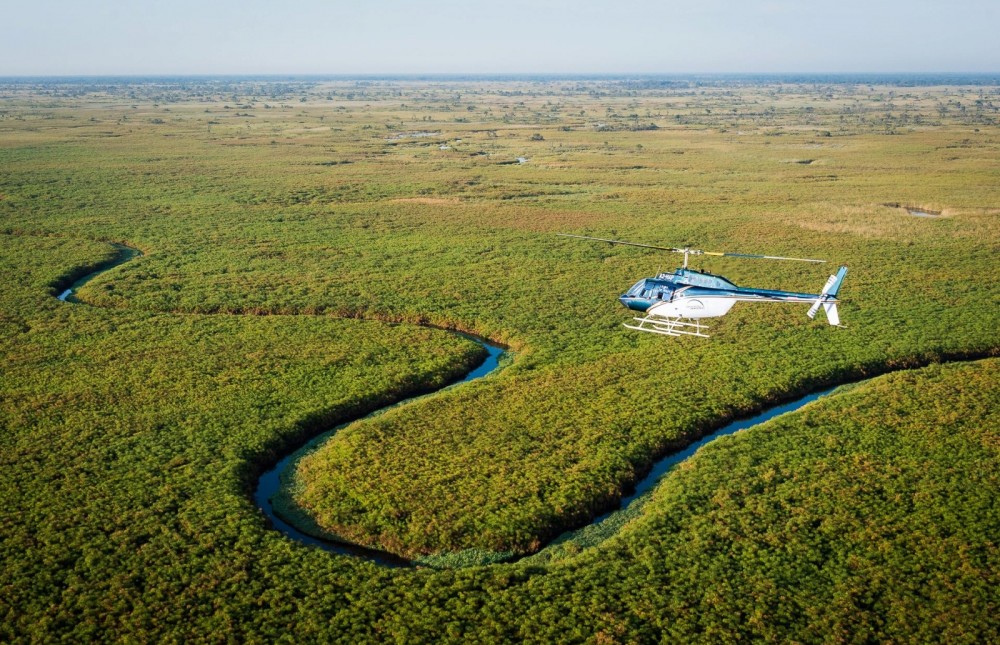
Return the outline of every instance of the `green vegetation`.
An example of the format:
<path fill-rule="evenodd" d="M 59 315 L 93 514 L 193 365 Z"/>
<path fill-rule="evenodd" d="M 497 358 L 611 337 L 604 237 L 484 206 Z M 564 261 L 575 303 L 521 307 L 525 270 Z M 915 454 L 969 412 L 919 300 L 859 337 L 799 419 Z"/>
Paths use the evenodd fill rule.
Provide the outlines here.
<path fill-rule="evenodd" d="M 414 322 L 467 330 L 510 344 L 518 357 L 499 374 L 350 425 L 299 464 L 293 488 L 296 503 L 327 531 L 440 566 L 529 553 L 608 507 L 660 456 L 735 417 L 829 383 L 947 359 L 997 354 L 1000 138 L 993 87 L 716 84 L 665 86 L 570 81 L 546 83 L 263 83 L 0 87 L 0 348 L 2 352 L 0 518 L 0 640 L 122 639 L 563 640 L 997 640 L 998 360 L 886 376 L 705 449 L 613 527 L 617 535 L 587 535 L 517 564 L 449 570 L 387 570 L 299 545 L 270 530 L 249 497 L 257 473 L 306 435 L 394 400 L 445 383 L 482 358 L 476 344 Z M 668 339 L 625 332 L 616 296 L 637 279 L 670 267 L 676 258 L 556 238 L 556 230 L 724 250 L 826 258 L 852 267 L 842 294 L 845 331 L 805 318 L 805 306 L 739 306 L 712 326 L 712 340 Z M 701 265 L 744 285 L 814 291 L 826 280 L 826 268 L 717 259 Z M 75 306 L 54 300 L 57 290 L 117 255 L 108 242 L 127 243 L 145 254 L 86 283 Z M 888 203 L 943 213 L 919 219 Z"/>

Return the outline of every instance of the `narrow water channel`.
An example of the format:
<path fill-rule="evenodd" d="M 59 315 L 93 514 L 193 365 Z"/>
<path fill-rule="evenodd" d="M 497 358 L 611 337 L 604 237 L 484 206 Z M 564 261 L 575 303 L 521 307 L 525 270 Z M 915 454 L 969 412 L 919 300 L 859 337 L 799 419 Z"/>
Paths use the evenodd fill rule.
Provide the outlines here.
<path fill-rule="evenodd" d="M 269 470 L 259 476 L 252 498 L 274 528 L 293 540 L 331 552 L 365 559 L 383 566 L 398 567 L 414 566 L 411 562 L 392 554 L 351 544 L 327 540 L 312 536 L 289 524 L 276 513 L 271 500 L 280 490 L 282 483 L 282 473 L 304 453 L 314 449 L 342 428 L 359 419 L 353 419 L 323 432 L 306 443 L 292 449 Z M 698 449 L 720 437 L 757 426 L 779 415 L 800 409 L 807 404 L 833 392 L 837 388 L 828 388 L 821 391 L 809 394 L 793 401 L 774 406 L 752 417 L 735 421 L 709 434 L 682 450 L 666 456 L 655 463 L 649 474 L 637 484 L 633 493 L 622 499 L 618 509 L 597 517 L 588 526 L 568 531 L 551 542 L 558 543 L 579 532 L 598 525 L 648 493 L 675 466 L 694 455 Z M 505 353 L 504 349 L 480 338 L 453 331 L 451 332 L 478 343 L 487 350 L 488 356 L 481 364 L 447 387 L 451 387 L 481 378 L 497 370 Z M 141 255 L 139 250 L 125 245 L 114 244 L 119 253 L 117 258 L 101 265 L 94 271 L 80 278 L 56 297 L 60 300 L 75 303 L 74 293 L 79 287 L 101 273 Z M 378 415 L 389 408 L 405 405 L 419 398 L 437 395 L 439 390 L 405 399 L 374 411 L 362 418 Z"/>
<path fill-rule="evenodd" d="M 390 553 L 367 548 L 344 542 L 337 542 L 312 536 L 300 530 L 284 520 L 275 510 L 272 500 L 280 490 L 282 473 L 302 455 L 315 449 L 342 428 L 358 419 L 348 421 L 326 431 L 286 455 L 272 468 L 260 476 L 254 491 L 254 501 L 275 528 L 290 538 L 334 553 L 361 557 L 385 566 L 412 566 L 409 561 Z M 483 362 L 449 387 L 481 378 L 498 369 L 500 360 L 505 352 L 503 348 L 473 336 L 459 332 L 451 332 L 480 344 L 487 350 L 488 356 Z M 414 396 L 378 409 L 360 418 L 366 418 L 380 414 L 389 408 L 401 406 L 420 398 L 437 394 L 433 392 Z"/>

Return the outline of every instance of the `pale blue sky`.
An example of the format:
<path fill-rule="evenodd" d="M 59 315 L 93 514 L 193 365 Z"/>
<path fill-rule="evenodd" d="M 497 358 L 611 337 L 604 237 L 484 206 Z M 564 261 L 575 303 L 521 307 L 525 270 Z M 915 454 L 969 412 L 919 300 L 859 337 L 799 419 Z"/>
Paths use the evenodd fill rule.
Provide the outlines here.
<path fill-rule="evenodd" d="M 593 2 L 585 0 L 514 0 L 483 2 L 472 0 L 359 0 L 352 2 L 329 0 L 165 0 L 156 2 L 99 0 L 4 0 L 0 52 L 0 75 L 191 74 L 517 73 L 868 72 L 1000 72 L 1000 0 L 754 0 L 734 1 L 714 0 Z"/>

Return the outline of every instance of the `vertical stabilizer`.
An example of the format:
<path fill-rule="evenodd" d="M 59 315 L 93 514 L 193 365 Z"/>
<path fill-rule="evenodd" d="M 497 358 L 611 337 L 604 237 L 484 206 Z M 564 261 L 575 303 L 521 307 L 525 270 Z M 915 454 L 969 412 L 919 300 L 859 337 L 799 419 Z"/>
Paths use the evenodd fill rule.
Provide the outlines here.
<path fill-rule="evenodd" d="M 834 298 L 838 296 L 840 288 L 847 273 L 848 269 L 846 266 L 841 266 L 835 276 L 831 276 L 830 279 L 834 281 L 832 285 L 828 283 L 829 289 L 825 288 L 822 295 L 828 295 Z"/>
<path fill-rule="evenodd" d="M 823 304 L 824 309 L 825 311 L 830 325 L 839 326 L 840 322 L 839 315 L 836 302 L 828 302 Z"/>

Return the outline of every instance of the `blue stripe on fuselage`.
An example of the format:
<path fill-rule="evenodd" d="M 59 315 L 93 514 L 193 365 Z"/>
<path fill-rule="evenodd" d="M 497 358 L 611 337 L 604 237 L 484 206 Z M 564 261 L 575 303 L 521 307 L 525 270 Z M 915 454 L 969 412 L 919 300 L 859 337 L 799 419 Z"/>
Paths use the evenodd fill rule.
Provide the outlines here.
<path fill-rule="evenodd" d="M 789 300 L 797 300 L 812 301 L 820 296 L 817 294 L 749 288 L 739 288 L 732 290 L 724 290 L 695 287 L 690 287 L 680 294 L 684 297 L 722 297 L 751 300 L 758 299 Z"/>

